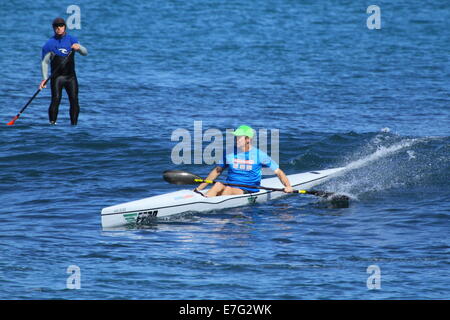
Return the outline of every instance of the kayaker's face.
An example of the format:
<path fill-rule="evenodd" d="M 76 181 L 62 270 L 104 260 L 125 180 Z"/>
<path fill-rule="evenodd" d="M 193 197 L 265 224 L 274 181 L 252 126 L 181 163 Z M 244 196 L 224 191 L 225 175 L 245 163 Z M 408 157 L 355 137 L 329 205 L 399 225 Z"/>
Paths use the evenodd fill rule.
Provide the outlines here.
<path fill-rule="evenodd" d="M 237 142 L 237 147 L 243 150 L 250 146 L 250 138 L 245 136 L 239 136 L 236 138 Z"/>

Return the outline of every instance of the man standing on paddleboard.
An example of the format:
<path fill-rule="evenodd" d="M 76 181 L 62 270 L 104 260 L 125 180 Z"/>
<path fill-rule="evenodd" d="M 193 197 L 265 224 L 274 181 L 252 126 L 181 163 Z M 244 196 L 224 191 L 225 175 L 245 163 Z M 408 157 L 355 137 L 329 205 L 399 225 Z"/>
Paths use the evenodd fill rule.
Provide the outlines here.
<path fill-rule="evenodd" d="M 214 180 L 222 173 L 224 169 L 228 169 L 227 183 L 239 184 L 253 186 L 254 188 L 235 187 L 227 186 L 217 181 L 210 190 L 206 193 L 206 197 L 211 197 L 223 195 L 235 195 L 252 193 L 259 191 L 258 187 L 262 177 L 262 167 L 270 167 L 278 177 L 284 186 L 284 192 L 288 193 L 292 193 L 293 189 L 285 173 L 280 169 L 278 164 L 265 153 L 252 145 L 252 139 L 254 135 L 254 131 L 250 126 L 242 125 L 236 129 L 233 133 L 236 137 L 237 147 L 238 151 L 227 155 L 223 164 L 220 164 L 211 171 L 206 180 Z M 205 188 L 208 184 L 203 182 L 195 189 L 196 193 Z"/>
<path fill-rule="evenodd" d="M 78 120 L 79 111 L 78 94 L 78 83 L 75 71 L 75 52 L 79 52 L 83 56 L 87 56 L 87 49 L 78 43 L 77 38 L 66 33 L 66 24 L 63 18 L 55 18 L 52 24 L 55 35 L 46 42 L 42 49 L 42 64 L 41 62 L 43 80 L 40 85 L 40 89 L 45 88 L 44 84 L 48 76 L 48 68 L 51 64 L 51 91 L 52 97 L 48 112 L 50 124 L 56 124 L 57 117 L 62 95 L 62 89 L 64 88 L 68 94 L 70 105 L 70 119 L 72 125 L 76 125 Z M 76 51 L 71 54 L 71 50 Z M 56 71 L 56 75 L 52 73 Z"/>

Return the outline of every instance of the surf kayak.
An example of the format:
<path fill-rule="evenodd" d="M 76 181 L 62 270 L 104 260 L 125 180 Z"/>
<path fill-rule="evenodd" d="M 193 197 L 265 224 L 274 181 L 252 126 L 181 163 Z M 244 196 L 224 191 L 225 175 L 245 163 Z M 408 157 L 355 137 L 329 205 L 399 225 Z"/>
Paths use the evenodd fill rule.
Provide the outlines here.
<path fill-rule="evenodd" d="M 119 204 L 103 208 L 101 212 L 101 222 L 103 228 L 109 228 L 122 227 L 128 225 L 137 226 L 147 224 L 160 218 L 167 218 L 187 212 L 202 212 L 237 207 L 257 203 L 261 203 L 287 195 L 286 193 L 279 191 L 260 190 L 259 192 L 249 194 L 225 196 L 220 196 L 207 198 L 189 188 L 177 191 L 163 194 L 129 202 Z M 342 168 L 336 168 L 288 175 L 289 180 L 293 188 L 309 189 L 331 178 L 344 170 L 343 166 Z M 261 186 L 273 188 L 282 188 L 283 186 L 277 177 L 261 179 Z M 202 192 L 207 193 L 205 188 Z"/>

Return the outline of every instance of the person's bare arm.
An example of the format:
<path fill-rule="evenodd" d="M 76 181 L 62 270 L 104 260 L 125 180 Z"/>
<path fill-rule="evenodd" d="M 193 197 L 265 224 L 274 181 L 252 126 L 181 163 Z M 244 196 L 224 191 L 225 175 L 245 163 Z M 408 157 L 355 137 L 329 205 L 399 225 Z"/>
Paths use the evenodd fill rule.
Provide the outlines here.
<path fill-rule="evenodd" d="M 293 189 L 288 178 L 284 172 L 279 168 L 274 171 L 283 185 L 285 186 L 284 191 L 284 192 L 288 193 L 292 193 L 293 191 Z"/>
<path fill-rule="evenodd" d="M 223 168 L 219 166 L 217 166 L 211 171 L 205 180 L 209 180 L 213 181 L 214 180 L 223 172 Z M 195 189 L 201 191 L 202 190 L 209 185 L 207 184 L 209 183 L 202 183 Z"/>

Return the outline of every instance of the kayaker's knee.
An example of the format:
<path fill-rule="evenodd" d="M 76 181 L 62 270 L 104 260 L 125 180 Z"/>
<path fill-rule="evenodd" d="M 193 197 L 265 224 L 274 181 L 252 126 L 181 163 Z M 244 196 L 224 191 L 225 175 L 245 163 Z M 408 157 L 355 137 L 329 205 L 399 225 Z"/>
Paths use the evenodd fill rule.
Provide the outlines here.
<path fill-rule="evenodd" d="M 214 188 L 221 191 L 222 190 L 225 188 L 225 184 L 224 186 L 221 182 L 217 182 L 213 185 L 213 189 Z"/>
<path fill-rule="evenodd" d="M 222 191 L 222 195 L 236 195 L 243 194 L 243 190 L 238 188 L 235 188 L 228 186 L 226 188 L 225 186 L 223 193 Z"/>
<path fill-rule="evenodd" d="M 216 182 L 207 193 L 206 196 L 209 197 L 215 197 L 213 196 L 221 195 L 223 190 L 225 189 L 225 185 L 219 182 Z"/>
<path fill-rule="evenodd" d="M 224 186 L 224 188 L 222 194 L 223 195 L 231 195 L 232 193 L 232 188 L 228 186 Z"/>

